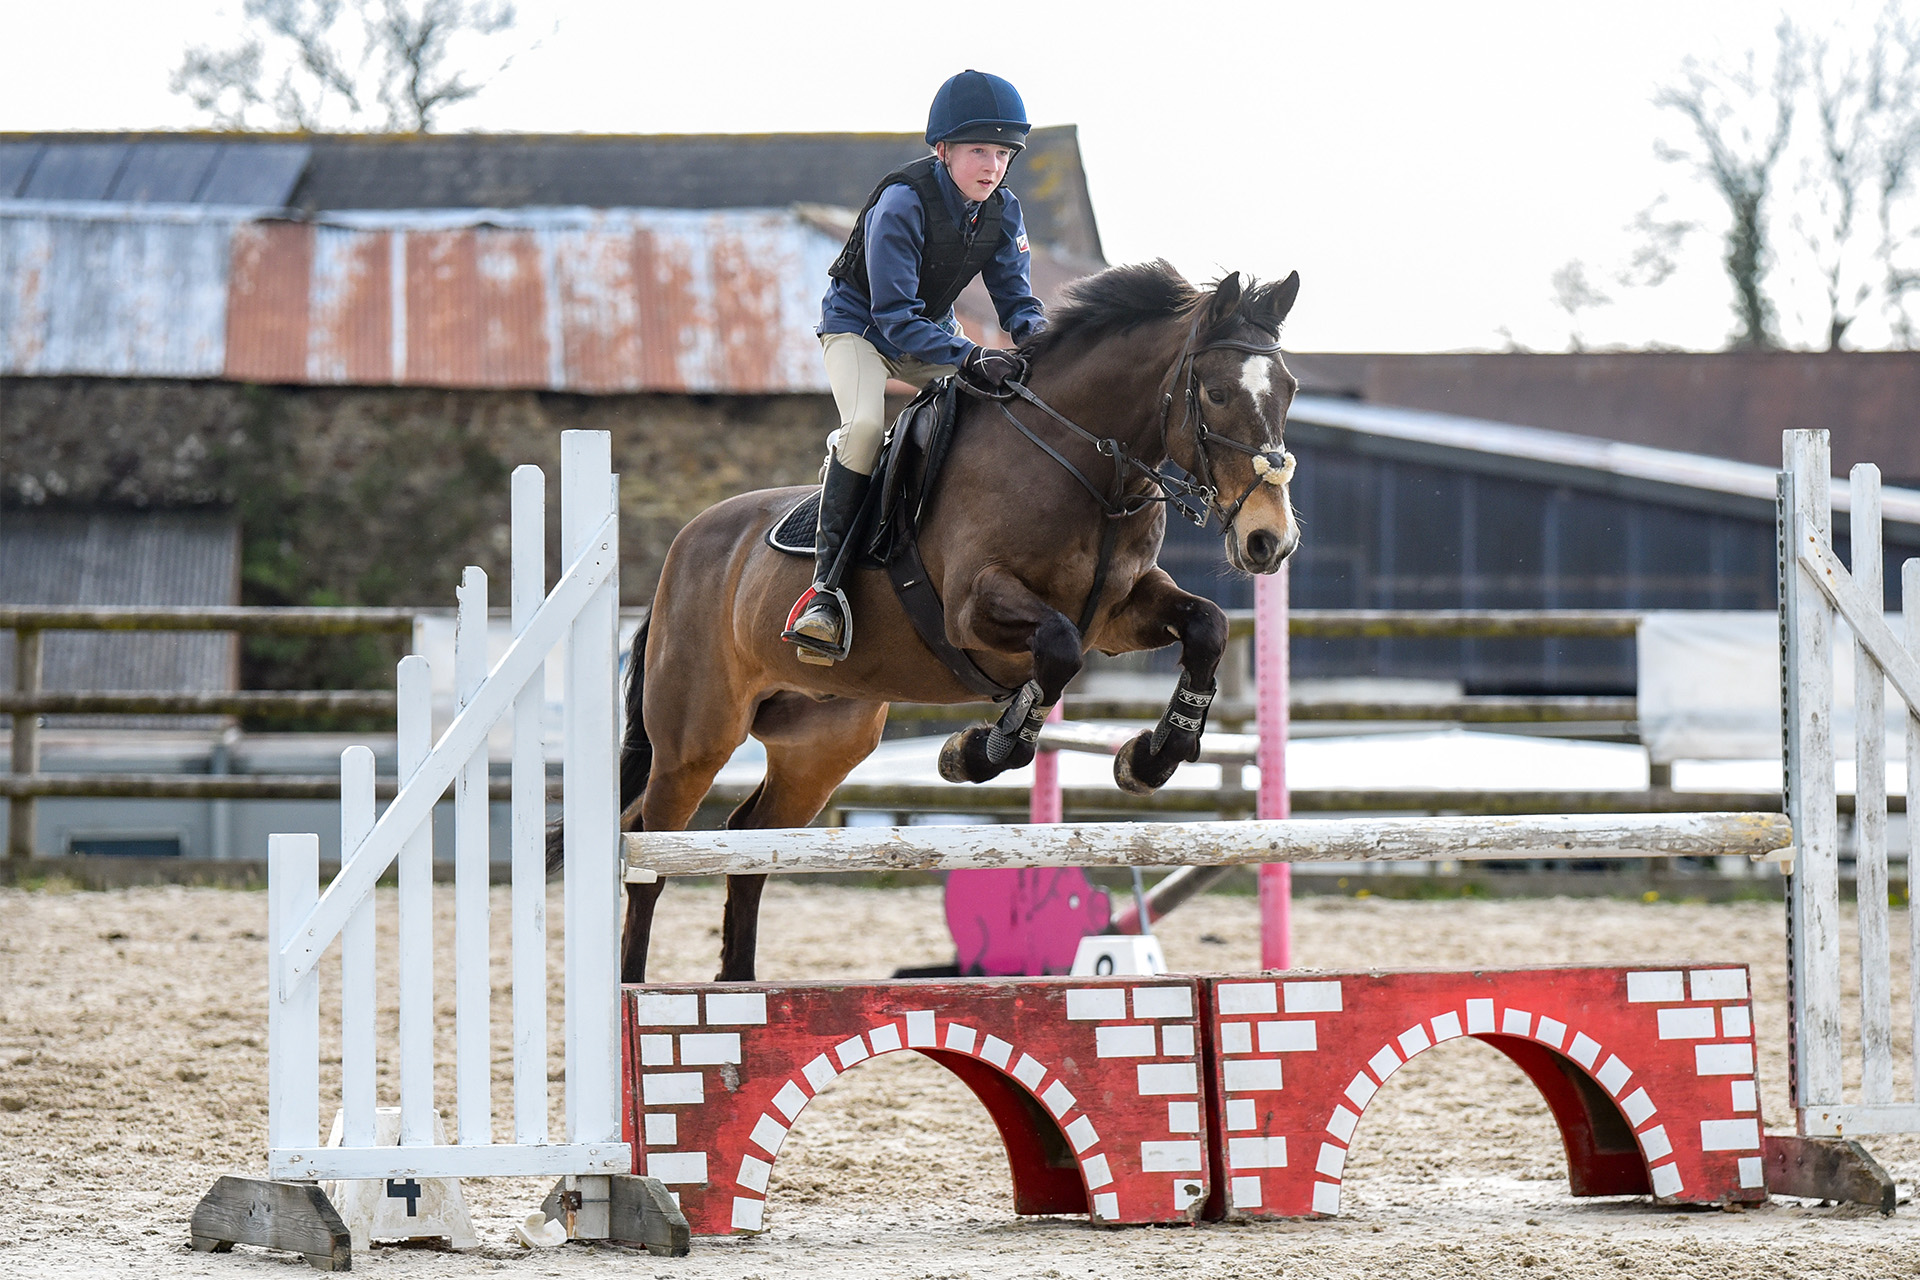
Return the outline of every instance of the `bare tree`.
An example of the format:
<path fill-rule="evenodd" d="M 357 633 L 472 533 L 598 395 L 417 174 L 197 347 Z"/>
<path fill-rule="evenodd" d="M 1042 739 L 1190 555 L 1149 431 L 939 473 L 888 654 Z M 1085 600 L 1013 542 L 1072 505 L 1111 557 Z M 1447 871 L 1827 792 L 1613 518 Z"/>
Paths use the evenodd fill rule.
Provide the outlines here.
<path fill-rule="evenodd" d="M 1586 264 L 1577 258 L 1568 261 L 1555 271 L 1551 280 L 1555 305 L 1567 314 L 1569 327 L 1569 351 L 1580 352 L 1586 349 L 1581 323 L 1581 313 L 1608 304 L 1612 299 L 1589 279 Z"/>
<path fill-rule="evenodd" d="M 1801 78 L 1803 56 L 1799 32 L 1787 19 L 1776 29 L 1778 47 L 1769 72 L 1752 52 L 1737 66 L 1708 67 L 1691 58 L 1682 67 L 1682 84 L 1660 90 L 1655 104 L 1678 112 L 1691 126 L 1696 146 L 1687 149 L 1660 143 L 1659 152 L 1667 160 L 1688 164 L 1711 185 L 1727 207 L 1729 223 L 1725 236 L 1723 264 L 1734 291 L 1738 328 L 1732 341 L 1736 347 L 1763 348 L 1779 345 L 1773 305 L 1762 285 L 1772 261 L 1768 200 L 1774 188 L 1775 170 L 1790 139 Z"/>
<path fill-rule="evenodd" d="M 456 65 L 465 57 L 479 56 L 489 41 L 513 29 L 517 14 L 506 0 L 252 0 L 244 0 L 244 37 L 232 48 L 189 47 L 169 84 L 221 127 L 251 128 L 251 113 L 270 107 L 276 126 L 302 129 L 379 127 L 391 131 L 430 131 L 440 110 L 475 96 L 512 58 L 499 61 L 488 75 L 474 80 Z"/>

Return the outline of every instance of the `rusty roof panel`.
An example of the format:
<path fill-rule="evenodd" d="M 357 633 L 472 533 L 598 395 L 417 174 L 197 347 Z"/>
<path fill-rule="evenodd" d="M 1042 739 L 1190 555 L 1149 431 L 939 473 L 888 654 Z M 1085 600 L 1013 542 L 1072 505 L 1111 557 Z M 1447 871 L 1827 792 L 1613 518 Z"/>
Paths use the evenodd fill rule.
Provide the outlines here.
<path fill-rule="evenodd" d="M 305 321 L 306 361 L 303 380 L 320 383 L 383 384 L 393 381 L 393 235 L 386 232 L 363 232 L 325 226 L 314 229 L 309 308 Z"/>
<path fill-rule="evenodd" d="M 270 223 L 244 227 L 235 238 L 227 376 L 257 380 L 475 387 L 523 387 L 590 392 L 644 391 L 766 393 L 824 390 L 812 328 L 817 318 L 817 286 L 838 246 L 787 211 L 643 211 L 441 215 L 352 215 L 313 228 Z"/>
<path fill-rule="evenodd" d="M 232 236 L 230 290 L 227 311 L 224 374 L 233 380 L 269 383 L 300 383 L 308 381 L 308 319 L 315 229 L 304 224 L 271 221 L 239 226 Z"/>
<path fill-rule="evenodd" d="M 228 260 L 233 220 L 213 217 L 194 219 L 10 215 L 0 211 L 0 372 L 33 375 L 76 373 L 217 378 L 223 369 Z"/>
<path fill-rule="evenodd" d="M 594 393 L 651 392 L 777 394 L 827 390 L 815 337 L 820 292 L 841 237 L 791 210 L 480 210 L 341 213 L 306 221 L 286 220 L 263 208 L 175 203 L 117 206 L 17 202 L 0 210 L 0 373 L 215 377 L 284 384 L 532 388 Z M 1036 254 L 1036 284 L 1049 295 L 1043 276 L 1056 268 Z M 963 302 L 969 323 L 992 308 Z"/>

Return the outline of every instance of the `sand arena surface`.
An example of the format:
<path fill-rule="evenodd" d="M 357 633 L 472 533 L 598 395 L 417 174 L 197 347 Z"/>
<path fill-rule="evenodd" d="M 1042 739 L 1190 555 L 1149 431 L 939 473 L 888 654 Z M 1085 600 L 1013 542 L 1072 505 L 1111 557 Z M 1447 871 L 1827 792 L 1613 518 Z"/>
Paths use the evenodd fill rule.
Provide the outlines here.
<path fill-rule="evenodd" d="M 511 1225 L 539 1205 L 545 1182 L 501 1179 L 464 1184 L 482 1247 L 461 1253 L 381 1247 L 354 1257 L 355 1272 L 399 1276 L 777 1277 L 1473 1277 L 1877 1277 L 1920 1275 L 1920 1209 L 1906 1205 L 1890 1220 L 1866 1211 L 1781 1202 L 1753 1212 L 1660 1211 L 1639 1200 L 1574 1201 L 1566 1192 L 1563 1155 L 1549 1112 L 1519 1071 L 1493 1049 L 1465 1039 L 1423 1054 L 1390 1079 L 1361 1122 L 1337 1221 L 1101 1231 L 1075 1219 L 1015 1218 L 1005 1163 L 987 1114 L 953 1076 L 916 1054 L 886 1055 L 839 1078 L 801 1117 L 773 1172 L 768 1232 L 759 1238 L 701 1242 L 677 1261 L 599 1245 L 530 1252 L 509 1242 Z M 185 1230 L 194 1204 L 220 1173 L 263 1173 L 265 1135 L 265 894 L 216 890 L 148 889 L 108 893 L 0 890 L 0 1276 L 151 1274 L 225 1277 L 306 1274 L 297 1256 L 240 1248 L 225 1256 L 190 1253 Z M 1754 966 L 1763 1109 L 1775 1128 L 1788 1122 L 1782 909 L 1771 904 L 1706 906 L 1614 902 L 1406 902 L 1306 899 L 1297 908 L 1296 957 L 1319 969 L 1738 960 Z M 857 890 L 772 883 L 767 894 L 761 972 L 766 980 L 882 976 L 896 966 L 950 959 L 937 890 Z M 1251 899 L 1207 896 L 1172 916 L 1161 931 L 1171 966 L 1185 972 L 1252 970 L 1258 929 Z M 718 950 L 719 890 L 673 885 L 664 900 L 652 974 L 663 981 L 709 978 Z M 507 897 L 495 890 L 495 1125 L 509 1124 Z M 1920 1139 L 1883 1137 L 1866 1143 L 1906 1189 L 1920 1176 Z M 440 1006 L 451 1015 L 451 894 L 441 888 Z M 450 1036 L 442 1036 L 438 1091 L 443 1111 L 452 1103 Z M 1896 1028 L 1897 1089 L 1912 1096 L 1905 1028 Z M 323 1022 L 337 1021 L 332 971 L 323 970 Z M 383 891 L 379 913 L 390 944 L 394 898 Z M 1905 1006 L 1905 964 L 1896 962 L 1895 1009 Z M 323 1068 L 323 1087 L 337 1087 L 337 1061 Z M 549 1073 L 561 1077 L 557 1037 Z"/>

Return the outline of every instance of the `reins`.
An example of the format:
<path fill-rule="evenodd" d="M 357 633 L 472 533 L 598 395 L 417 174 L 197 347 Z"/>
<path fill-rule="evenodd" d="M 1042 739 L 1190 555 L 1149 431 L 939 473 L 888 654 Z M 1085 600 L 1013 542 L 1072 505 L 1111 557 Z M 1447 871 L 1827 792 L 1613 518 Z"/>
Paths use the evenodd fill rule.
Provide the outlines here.
<path fill-rule="evenodd" d="M 1078 625 L 1083 637 L 1091 626 L 1110 566 L 1119 521 L 1140 513 L 1153 503 L 1166 503 L 1199 528 L 1207 524 L 1209 510 L 1220 518 L 1223 530 L 1229 528 L 1252 493 L 1273 471 L 1280 471 L 1282 484 L 1293 474 L 1293 456 L 1278 445 L 1252 446 L 1209 431 L 1199 400 L 1199 379 L 1193 363 L 1199 355 L 1216 350 L 1236 350 L 1256 355 L 1275 355 L 1282 349 L 1279 340 L 1264 344 L 1224 338 L 1195 346 L 1202 318 L 1196 317 L 1168 380 L 1185 379 L 1183 424 L 1191 427 L 1199 471 L 1198 483 L 1167 472 L 1169 461 L 1155 468 L 1134 457 L 1119 438 L 1096 436 L 1048 404 L 1021 381 L 1008 379 L 1005 395 L 992 395 L 959 380 L 963 389 L 980 398 L 992 400 L 1015 429 L 1066 471 L 1098 504 L 1104 516 L 1094 580 Z M 1115 463 L 1110 488 L 1104 493 L 1082 470 L 1017 417 L 1009 405 L 1015 399 L 1026 401 Z M 1254 457 L 1254 478 L 1227 510 L 1221 508 L 1208 445 L 1214 442 Z M 1168 448 L 1173 391 L 1163 393 L 1159 430 L 1163 450 Z M 1137 473 L 1152 487 L 1132 495 L 1127 492 L 1128 480 Z"/>

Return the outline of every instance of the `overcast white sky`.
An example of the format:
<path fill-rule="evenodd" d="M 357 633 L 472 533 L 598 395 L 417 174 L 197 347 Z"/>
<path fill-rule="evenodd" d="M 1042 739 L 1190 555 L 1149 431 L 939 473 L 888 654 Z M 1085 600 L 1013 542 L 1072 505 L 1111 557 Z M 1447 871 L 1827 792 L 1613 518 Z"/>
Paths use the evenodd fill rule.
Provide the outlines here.
<path fill-rule="evenodd" d="M 1754 0 L 1612 0 L 1608 3 L 1243 3 L 1236 0 L 952 5 L 949 26 L 913 26 L 914 5 L 890 10 L 764 2 L 623 3 L 612 0 L 520 0 L 519 43 L 530 44 L 479 98 L 446 114 L 443 129 L 628 132 L 922 129 L 930 93 L 951 72 L 971 66 L 1005 75 L 1021 89 L 1036 124 L 1077 123 L 1107 257 L 1113 263 L 1165 255 L 1196 279 L 1234 268 L 1268 277 L 1299 269 L 1304 287 L 1285 338 L 1292 350 L 1499 350 L 1511 340 L 1542 350 L 1566 349 L 1569 324 L 1552 303 L 1551 274 L 1578 257 L 1602 276 L 1630 250 L 1626 224 L 1658 194 L 1689 189 L 1681 171 L 1654 158 L 1655 137 L 1684 138 L 1649 102 L 1688 54 L 1711 58 L 1767 45 L 1780 9 Z M 187 128 L 200 121 L 166 83 L 187 44 L 229 44 L 239 27 L 240 0 L 6 0 L 0 40 L 0 130 Z M 1588 343 L 1718 348 L 1733 325 L 1715 236 L 1692 241 L 1682 271 L 1659 290 L 1625 291 L 1584 323 Z M 1817 26 L 1832 6 L 1807 2 L 1784 7 Z"/>

